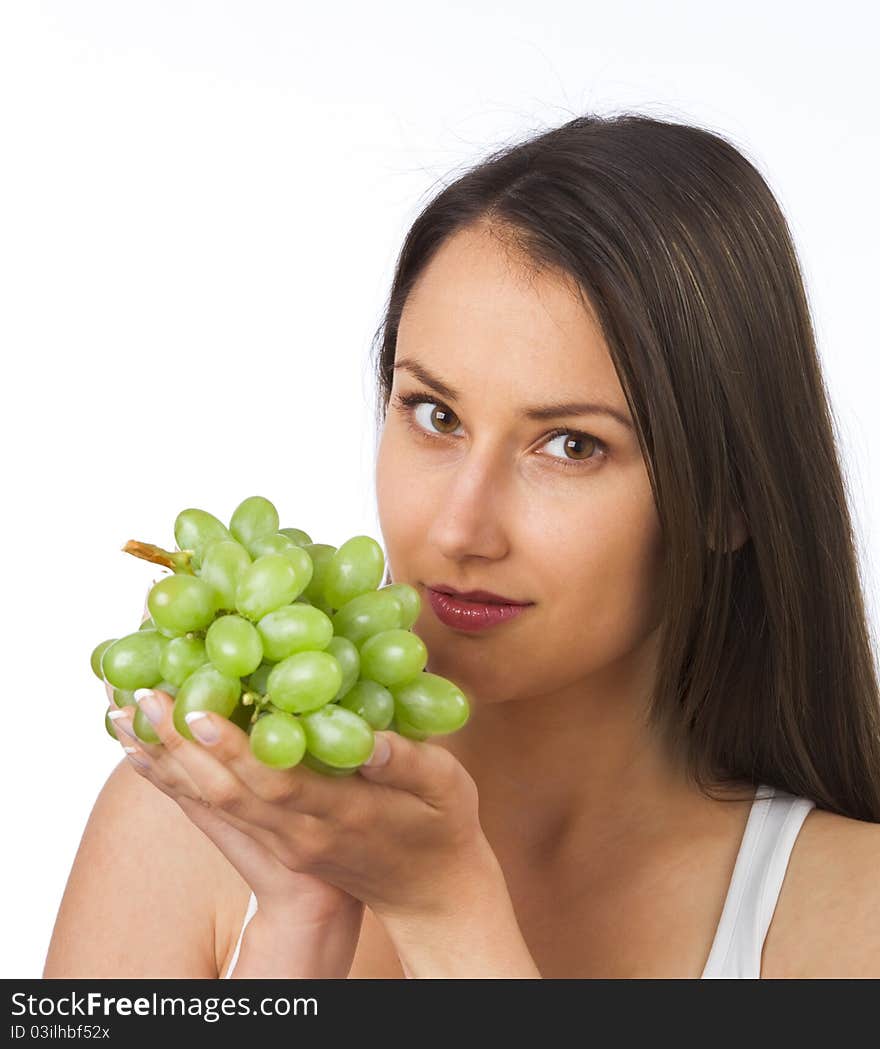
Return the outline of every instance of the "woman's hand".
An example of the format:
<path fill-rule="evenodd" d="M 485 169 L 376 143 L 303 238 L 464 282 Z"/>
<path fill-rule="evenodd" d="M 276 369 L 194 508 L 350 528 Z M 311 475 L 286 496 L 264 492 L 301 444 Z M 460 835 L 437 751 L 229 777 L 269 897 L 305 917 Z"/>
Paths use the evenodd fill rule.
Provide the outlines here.
<path fill-rule="evenodd" d="M 271 850 L 203 800 L 187 769 L 159 746 L 149 746 L 132 733 L 132 708 L 117 708 L 111 686 L 105 685 L 111 705 L 109 713 L 118 737 L 132 766 L 146 779 L 177 803 L 189 818 L 212 841 L 238 871 L 257 897 L 259 911 L 249 925 L 235 972 L 237 976 L 284 976 L 346 978 L 356 950 L 363 914 L 363 903 L 340 889 L 309 874 L 296 872 L 285 866 Z M 260 940 L 259 972 L 248 963 L 249 940 Z M 157 774 L 157 762 L 146 751 L 154 751 L 162 757 L 161 776 Z"/>
<path fill-rule="evenodd" d="M 209 834 L 227 843 L 233 830 L 242 834 L 235 847 L 249 856 L 252 848 L 265 857 L 263 892 L 273 899 L 283 898 L 291 877 L 316 879 L 367 904 L 381 918 L 419 919 L 455 913 L 464 900 L 470 905 L 504 888 L 500 870 L 479 823 L 477 788 L 472 778 L 451 754 L 437 745 L 412 741 L 391 732 L 378 733 L 371 763 L 348 777 L 329 777 L 300 766 L 282 771 L 265 766 L 252 754 L 247 733 L 213 711 L 189 722 L 197 743 L 185 739 L 173 728 L 171 696 L 155 691 L 140 696 L 140 708 L 152 723 L 163 744 L 137 744 L 138 771 L 179 803 L 187 814 L 215 817 Z"/>

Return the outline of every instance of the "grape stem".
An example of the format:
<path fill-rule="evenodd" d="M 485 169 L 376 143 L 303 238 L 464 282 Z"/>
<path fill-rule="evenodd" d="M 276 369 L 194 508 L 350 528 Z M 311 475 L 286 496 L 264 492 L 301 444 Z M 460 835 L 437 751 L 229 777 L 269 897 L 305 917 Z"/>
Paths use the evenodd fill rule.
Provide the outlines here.
<path fill-rule="evenodd" d="M 191 550 L 169 551 L 155 545 L 135 540 L 129 540 L 121 549 L 125 552 L 137 557 L 168 568 L 176 573 L 196 575 L 191 563 L 194 552 Z"/>

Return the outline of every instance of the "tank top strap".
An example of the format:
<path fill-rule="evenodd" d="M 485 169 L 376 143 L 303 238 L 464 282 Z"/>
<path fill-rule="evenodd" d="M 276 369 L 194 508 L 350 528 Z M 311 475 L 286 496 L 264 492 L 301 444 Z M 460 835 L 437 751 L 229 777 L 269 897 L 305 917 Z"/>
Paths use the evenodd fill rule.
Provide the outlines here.
<path fill-rule="evenodd" d="M 714 940 L 701 978 L 760 979 L 761 958 L 765 939 L 773 916 L 795 842 L 805 819 L 815 804 L 812 800 L 796 796 L 769 786 L 759 785 L 750 811 Z"/>
<path fill-rule="evenodd" d="M 247 908 L 239 934 L 233 955 L 226 973 L 223 979 L 229 979 L 237 963 L 245 931 L 247 926 L 258 909 L 257 899 L 254 893 L 251 892 Z"/>

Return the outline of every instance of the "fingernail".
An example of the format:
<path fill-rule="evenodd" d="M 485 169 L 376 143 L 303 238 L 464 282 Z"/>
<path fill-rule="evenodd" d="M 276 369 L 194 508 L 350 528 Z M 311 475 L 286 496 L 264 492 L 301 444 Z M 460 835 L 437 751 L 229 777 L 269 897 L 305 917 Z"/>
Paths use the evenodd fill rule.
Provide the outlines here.
<path fill-rule="evenodd" d="M 207 719 L 207 712 L 203 711 L 193 711 L 186 714 L 184 718 L 193 735 L 202 742 L 207 743 L 211 743 L 216 742 L 219 737 L 219 733 L 211 721 Z"/>
<path fill-rule="evenodd" d="M 374 749 L 371 755 L 364 764 L 370 767 L 377 767 L 385 765 L 388 761 L 390 756 L 390 746 L 386 737 L 378 735 L 374 737 Z"/>
<path fill-rule="evenodd" d="M 129 759 L 136 764 L 144 768 L 149 768 L 149 763 L 141 759 L 141 758 L 136 748 L 125 746 L 124 749 Z"/>
<path fill-rule="evenodd" d="M 145 715 L 150 722 L 155 725 L 161 721 L 162 717 L 162 706 L 151 690 L 147 689 L 139 689 L 134 692 L 134 697 L 140 709 L 142 709 Z"/>
<path fill-rule="evenodd" d="M 125 734 L 134 739 L 138 739 L 133 730 L 131 713 L 125 708 L 122 709 L 109 712 L 108 716 L 114 724 L 116 729 L 122 730 Z"/>

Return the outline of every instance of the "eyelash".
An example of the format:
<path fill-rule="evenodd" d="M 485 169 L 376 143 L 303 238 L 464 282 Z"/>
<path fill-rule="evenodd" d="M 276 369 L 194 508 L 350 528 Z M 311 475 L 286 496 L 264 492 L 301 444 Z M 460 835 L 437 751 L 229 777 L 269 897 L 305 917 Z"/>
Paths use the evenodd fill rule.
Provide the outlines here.
<path fill-rule="evenodd" d="M 435 397 L 425 393 L 415 392 L 395 395 L 393 406 L 405 416 L 408 426 L 417 436 L 430 441 L 452 435 L 428 432 L 414 422 L 413 409 L 420 404 L 425 403 L 436 405 L 445 411 L 455 413 Z M 569 428 L 556 428 L 546 436 L 545 443 L 558 436 L 567 435 L 580 439 L 586 439 L 596 444 L 597 455 L 589 460 L 568 460 L 552 456 L 550 458 L 564 468 L 581 470 L 595 468 L 596 460 L 606 459 L 609 450 L 603 441 L 591 434 Z"/>

